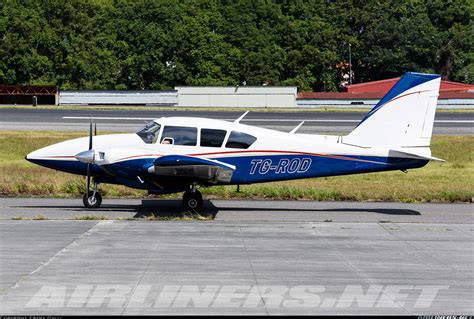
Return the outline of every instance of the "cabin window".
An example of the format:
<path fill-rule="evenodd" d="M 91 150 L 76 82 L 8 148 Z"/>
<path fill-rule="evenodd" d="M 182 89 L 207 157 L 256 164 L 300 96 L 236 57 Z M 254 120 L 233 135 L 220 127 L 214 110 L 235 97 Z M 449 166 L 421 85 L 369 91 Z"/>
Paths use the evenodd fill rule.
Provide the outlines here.
<path fill-rule="evenodd" d="M 212 129 L 201 129 L 201 135 L 200 146 L 205 147 L 221 147 L 222 145 L 227 132 L 226 130 Z"/>
<path fill-rule="evenodd" d="M 181 145 L 190 146 L 195 146 L 197 143 L 197 128 L 193 127 L 169 126 L 165 126 L 162 134 L 160 143 L 167 144 Z"/>
<path fill-rule="evenodd" d="M 226 148 L 233 148 L 246 149 L 250 147 L 256 140 L 256 137 L 253 136 L 248 134 L 236 131 L 232 131 L 228 139 L 226 144 Z"/>
<path fill-rule="evenodd" d="M 161 125 L 153 121 L 152 121 L 150 122 L 149 122 L 141 129 L 136 133 L 145 143 L 149 144 L 156 143 L 158 136 L 158 135 Z"/>

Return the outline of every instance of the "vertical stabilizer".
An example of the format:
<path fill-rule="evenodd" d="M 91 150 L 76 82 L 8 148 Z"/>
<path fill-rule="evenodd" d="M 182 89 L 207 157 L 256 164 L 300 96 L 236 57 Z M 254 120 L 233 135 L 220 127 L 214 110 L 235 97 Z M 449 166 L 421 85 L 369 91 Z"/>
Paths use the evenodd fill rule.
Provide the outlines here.
<path fill-rule="evenodd" d="M 414 147 L 429 147 L 431 138 L 440 84 L 440 76 L 438 75 L 407 72 L 400 79 L 391 89 L 364 118 L 350 134 L 342 138 L 342 143 L 364 147 L 381 147 L 385 148 Z"/>

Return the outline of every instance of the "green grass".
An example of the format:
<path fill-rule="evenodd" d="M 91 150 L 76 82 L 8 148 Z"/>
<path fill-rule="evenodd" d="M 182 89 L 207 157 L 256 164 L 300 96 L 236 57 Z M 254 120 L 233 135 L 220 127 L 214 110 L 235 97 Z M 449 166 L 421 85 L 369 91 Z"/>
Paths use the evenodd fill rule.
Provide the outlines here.
<path fill-rule="evenodd" d="M 145 220 L 150 221 L 196 221 L 196 220 L 200 221 L 204 221 L 213 220 L 215 216 L 211 214 L 200 214 L 196 212 L 183 212 L 171 215 L 152 214 L 148 216 L 145 217 Z"/>
<path fill-rule="evenodd" d="M 48 218 L 42 215 L 37 215 L 33 217 L 30 217 L 32 218 L 27 217 L 17 216 L 10 219 L 14 220 L 48 220 Z"/>
<path fill-rule="evenodd" d="M 74 219 L 77 220 L 107 220 L 111 219 L 107 216 L 101 215 L 83 215 L 79 216 L 75 216 Z"/>
<path fill-rule="evenodd" d="M 474 197 L 474 136 L 434 136 L 431 145 L 433 156 L 445 159 L 446 163 L 431 162 L 422 169 L 409 170 L 407 174 L 397 171 L 290 181 L 249 185 L 242 185 L 238 194 L 235 186 L 220 186 L 200 189 L 207 198 L 276 199 L 296 200 L 300 199 L 319 200 L 391 201 L 406 202 L 468 202 Z M 24 160 L 25 155 L 38 148 L 61 141 L 86 135 L 82 132 L 0 131 L 0 195 L 5 196 L 79 197 L 85 190 L 85 182 L 83 177 L 68 174 L 44 168 L 30 163 Z M 142 198 L 147 196 L 147 192 L 114 185 L 101 185 L 100 190 L 104 197 Z M 179 198 L 180 194 L 162 196 L 166 198 Z"/>
<path fill-rule="evenodd" d="M 102 215 L 84 215 L 74 216 L 74 220 L 108 220 L 112 219 L 116 220 L 135 221 L 141 220 L 150 221 L 201 221 L 212 220 L 215 216 L 211 214 L 203 214 L 188 212 L 180 212 L 182 213 L 168 214 L 161 214 L 159 213 L 155 214 L 151 214 L 143 218 L 125 217 L 113 218 L 108 216 Z M 33 218 L 36 220 L 41 220 L 38 218 Z"/>
<path fill-rule="evenodd" d="M 257 107 L 248 108 L 240 107 L 188 107 L 166 106 L 149 106 L 117 105 L 55 105 L 42 105 L 34 107 L 31 105 L 0 105 L 0 109 L 29 109 L 33 110 L 37 109 L 60 110 L 137 110 L 160 111 L 213 111 L 236 112 L 254 111 L 257 112 L 267 112 L 271 113 L 276 112 L 324 112 L 328 111 L 335 112 L 362 112 L 366 113 L 370 111 L 371 108 L 343 108 L 330 106 L 312 107 L 277 107 L 273 108 Z"/>
<path fill-rule="evenodd" d="M 136 106 L 130 105 L 41 105 L 34 107 L 31 105 L 0 105 L 0 109 L 26 109 L 73 110 L 137 110 L 160 111 L 216 111 L 239 112 L 243 112 L 248 111 L 276 113 L 281 112 L 335 112 L 359 112 L 366 113 L 370 111 L 371 107 L 348 107 L 344 108 L 331 106 L 307 107 L 276 107 L 272 108 L 258 107 L 247 108 L 241 107 L 188 107 L 166 106 L 148 106 L 140 105 Z M 437 109 L 436 112 L 463 113 L 469 113 L 474 112 L 474 109 Z"/>

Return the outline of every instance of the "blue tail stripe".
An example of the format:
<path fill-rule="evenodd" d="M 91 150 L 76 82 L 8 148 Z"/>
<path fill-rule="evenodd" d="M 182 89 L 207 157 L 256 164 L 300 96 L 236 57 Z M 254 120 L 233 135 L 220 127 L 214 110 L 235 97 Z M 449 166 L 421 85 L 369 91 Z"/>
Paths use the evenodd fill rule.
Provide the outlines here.
<path fill-rule="evenodd" d="M 365 121 L 377 111 L 385 104 L 397 96 L 410 89 L 416 86 L 440 77 L 439 75 L 433 74 L 428 74 L 412 72 L 406 72 L 399 80 L 379 102 L 375 106 L 362 120 L 357 126 L 361 125 Z"/>

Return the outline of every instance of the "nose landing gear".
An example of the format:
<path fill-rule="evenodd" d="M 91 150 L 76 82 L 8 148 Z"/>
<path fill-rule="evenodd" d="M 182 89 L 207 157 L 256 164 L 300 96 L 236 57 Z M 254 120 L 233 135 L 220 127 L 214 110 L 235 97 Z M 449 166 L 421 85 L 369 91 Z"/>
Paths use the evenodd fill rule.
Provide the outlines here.
<path fill-rule="evenodd" d="M 196 189 L 196 185 L 192 185 L 191 189 L 187 190 L 183 195 L 183 199 L 182 204 L 183 204 L 183 208 L 185 211 L 196 212 L 201 212 L 203 207 L 203 203 L 202 194 Z"/>
<path fill-rule="evenodd" d="M 93 167 L 94 163 L 95 155 L 93 155 L 91 159 L 84 160 L 79 156 L 82 152 L 78 154 L 76 158 L 80 161 L 87 163 L 86 186 L 86 192 L 83 196 L 83 203 L 86 208 L 97 208 L 101 206 L 102 200 L 102 196 L 98 193 L 97 188 L 98 183 L 94 180 L 94 187 L 93 191 L 90 191 L 90 186 L 92 174 L 91 169 L 91 164 Z M 89 144 L 88 151 L 94 154 L 93 147 L 93 128 L 92 117 L 89 128 Z M 94 135 L 98 134 L 96 131 Z"/>
<path fill-rule="evenodd" d="M 93 191 L 89 191 L 85 194 L 83 196 L 83 203 L 86 208 L 98 208 L 100 207 L 102 202 L 102 198 L 101 194 L 97 191 L 97 183 L 94 183 L 94 189 Z"/>

